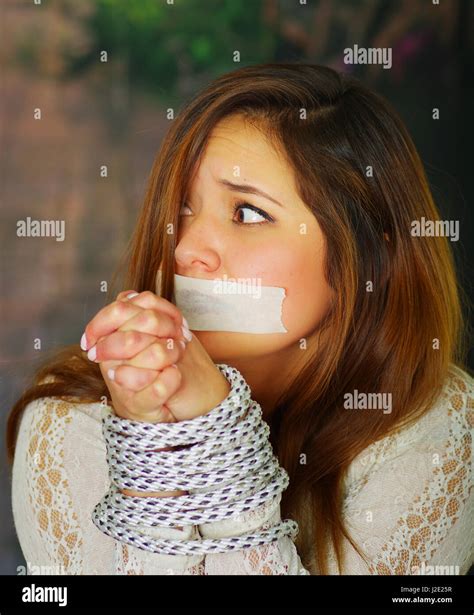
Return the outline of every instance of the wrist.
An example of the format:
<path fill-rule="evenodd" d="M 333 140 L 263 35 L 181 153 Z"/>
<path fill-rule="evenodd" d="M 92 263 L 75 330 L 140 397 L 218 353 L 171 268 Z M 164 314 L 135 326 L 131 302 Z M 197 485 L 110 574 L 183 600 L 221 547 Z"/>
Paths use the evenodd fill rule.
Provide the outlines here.
<path fill-rule="evenodd" d="M 194 418 L 208 414 L 212 410 L 224 402 L 229 395 L 231 390 L 231 385 L 227 379 L 223 375 L 220 382 L 220 386 L 214 386 L 210 388 L 209 393 L 210 397 L 207 398 L 203 403 L 201 408 L 195 413 Z"/>
<path fill-rule="evenodd" d="M 118 409 L 112 402 L 110 405 L 115 415 L 120 419 L 138 422 L 143 422 L 155 424 L 169 422 L 176 422 L 176 420 L 169 409 L 164 404 L 157 410 L 148 411 L 145 416 L 143 413 L 134 413 L 134 412 L 124 408 Z M 161 449 L 165 451 L 169 449 Z"/>

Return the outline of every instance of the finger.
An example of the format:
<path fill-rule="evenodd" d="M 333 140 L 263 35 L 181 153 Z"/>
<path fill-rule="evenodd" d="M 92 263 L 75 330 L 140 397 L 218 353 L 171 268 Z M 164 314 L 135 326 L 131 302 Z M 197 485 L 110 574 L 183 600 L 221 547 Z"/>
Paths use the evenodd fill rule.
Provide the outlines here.
<path fill-rule="evenodd" d="M 116 331 L 98 341 L 96 345 L 89 351 L 88 356 L 90 360 L 97 362 L 116 360 L 125 360 L 130 359 L 156 341 L 156 336 L 133 330 L 128 331 Z"/>
<path fill-rule="evenodd" d="M 123 372 L 119 377 L 119 384 L 115 380 L 115 370 L 122 365 L 116 361 L 107 361 L 100 364 L 100 369 L 105 382 L 112 396 L 113 403 L 117 399 L 123 400 L 118 404 L 124 407 L 117 414 L 125 418 L 139 421 L 143 420 L 143 415 L 137 414 L 133 402 L 135 391 L 124 386 L 120 382 L 130 377 Z M 176 423 L 176 419 L 170 409 L 165 405 L 161 405 L 155 410 L 148 413 L 146 420 L 152 423 Z M 141 377 L 143 382 L 153 382 L 156 378 L 159 372 L 155 370 L 139 370 L 135 368 L 131 368 L 138 372 L 142 372 L 142 374 L 135 374 L 135 382 L 138 383 Z"/>
<path fill-rule="evenodd" d="M 109 368 L 107 371 L 107 376 L 114 384 L 136 392 L 140 391 L 154 382 L 157 378 L 160 372 L 158 370 L 150 369 L 143 369 L 123 364 L 113 368 Z"/>
<path fill-rule="evenodd" d="M 85 334 L 86 349 L 89 349 L 96 344 L 99 339 L 108 335 L 115 331 L 127 321 L 134 316 L 142 311 L 141 307 L 133 303 L 133 299 L 128 301 L 116 301 L 102 308 L 90 322 L 86 326 L 84 336 Z M 178 325 L 174 319 L 164 311 L 161 315 L 161 337 L 182 337 L 181 325 Z"/>
<path fill-rule="evenodd" d="M 175 417 L 166 405 L 155 406 L 157 407 L 143 411 L 136 411 L 133 399 L 137 393 L 121 387 L 117 387 L 117 390 L 122 392 L 127 391 L 130 395 L 130 399 L 126 404 L 126 409 L 123 414 L 118 415 L 131 420 L 152 423 L 166 423 L 177 422 Z M 152 449 L 155 450 L 172 450 L 167 448 L 162 449 Z M 113 382 L 111 386 L 115 386 Z"/>
<path fill-rule="evenodd" d="M 178 327 L 181 327 L 183 341 L 186 343 L 192 339 L 192 335 L 189 330 L 188 324 L 182 315 L 181 311 L 172 303 L 163 298 L 158 296 L 150 291 L 144 291 L 145 292 L 136 295 L 128 299 L 125 295 L 125 300 L 128 301 L 145 309 L 154 310 L 158 312 L 164 312 L 174 319 Z"/>
<path fill-rule="evenodd" d="M 143 350 L 130 359 L 126 361 L 125 365 L 147 369 L 162 370 L 166 367 L 178 362 L 183 356 L 185 348 L 184 342 L 176 343 L 173 339 L 169 338 L 168 340 L 157 340 L 148 346 Z"/>
<path fill-rule="evenodd" d="M 111 383 L 111 379 L 108 374 L 109 370 L 114 370 L 123 363 L 120 361 L 108 361 L 106 362 L 101 362 L 99 365 L 102 376 L 107 386 L 109 387 Z"/>
<path fill-rule="evenodd" d="M 139 306 L 145 309 L 155 309 L 166 314 L 171 318 L 175 320 L 177 326 L 181 327 L 183 324 L 183 318 L 180 310 L 174 304 L 162 297 L 158 296 L 154 293 L 150 291 L 144 291 L 128 299 L 127 296 L 136 291 L 125 291 L 119 294 L 122 301 L 125 299 L 131 303 Z"/>
<path fill-rule="evenodd" d="M 145 308 L 125 322 L 119 329 L 120 331 L 135 330 L 145 333 L 149 333 L 158 337 L 162 337 L 162 331 L 163 327 L 162 325 L 163 313 L 154 309 Z M 183 331 L 179 337 L 179 338 L 184 340 Z"/>
<path fill-rule="evenodd" d="M 133 408 L 134 412 L 145 415 L 149 412 L 153 412 L 161 406 L 165 404 L 168 399 L 181 387 L 182 377 L 180 370 L 176 367 L 170 366 L 161 371 L 156 379 L 149 385 L 134 395 L 133 400 Z"/>
<path fill-rule="evenodd" d="M 133 296 L 140 294 L 133 290 L 129 290 L 127 291 L 121 291 L 117 296 L 116 300 L 127 300 Z"/>
<path fill-rule="evenodd" d="M 135 384 L 131 386 L 138 386 L 138 381 L 146 382 L 147 380 L 151 383 L 156 380 L 158 373 L 156 370 L 139 370 L 136 368 L 129 368 L 141 373 L 132 375 L 123 370 L 118 378 L 119 382 L 116 381 L 116 371 L 121 365 L 120 363 L 109 361 L 100 364 L 102 375 L 112 396 L 121 400 L 121 404 L 126 409 L 125 414 L 119 413 L 119 416 L 123 416 L 132 420 L 144 420 L 143 411 L 137 413 L 134 401 L 135 391 L 131 388 L 121 385 L 122 380 L 126 384 L 131 385 L 131 380 L 135 379 Z M 147 412 L 146 420 L 153 423 L 160 422 L 176 422 L 176 419 L 166 405 L 158 405 L 156 408 Z"/>

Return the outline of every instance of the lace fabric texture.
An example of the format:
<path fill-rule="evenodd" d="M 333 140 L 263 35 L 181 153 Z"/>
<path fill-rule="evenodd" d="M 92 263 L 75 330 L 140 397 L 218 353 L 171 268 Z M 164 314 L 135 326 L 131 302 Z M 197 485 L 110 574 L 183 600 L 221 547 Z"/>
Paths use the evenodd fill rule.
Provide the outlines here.
<path fill-rule="evenodd" d="M 318 574 L 316 563 L 311 565 L 311 572 L 304 568 L 292 539 L 285 537 L 257 548 L 205 555 L 179 556 L 151 553 L 119 542 L 99 531 L 91 520 L 91 511 L 109 488 L 109 476 L 101 425 L 102 417 L 112 408 L 99 404 L 75 404 L 55 398 L 44 398 L 31 402 L 25 409 L 19 431 L 12 474 L 12 508 L 17 535 L 28 566 L 54 568 L 71 575 L 93 574 L 278 575 Z M 352 463 L 346 476 L 343 515 L 352 537 L 365 554 L 364 560 L 347 540 L 344 544 L 344 574 L 466 574 L 474 558 L 474 497 L 472 485 L 473 378 L 455 366 L 437 403 L 414 424 L 367 447 Z M 231 519 L 185 528 L 143 528 L 158 537 L 188 539 L 236 536 L 272 526 L 280 520 L 280 503 L 280 498 Z M 339 574 L 334 553 L 330 553 L 329 574 Z"/>

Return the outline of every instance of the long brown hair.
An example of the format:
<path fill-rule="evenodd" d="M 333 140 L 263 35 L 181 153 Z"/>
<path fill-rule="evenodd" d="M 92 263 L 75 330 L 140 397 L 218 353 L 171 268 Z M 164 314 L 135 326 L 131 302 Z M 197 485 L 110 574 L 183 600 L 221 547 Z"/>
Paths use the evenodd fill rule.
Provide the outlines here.
<path fill-rule="evenodd" d="M 324 66 L 272 63 L 241 68 L 219 77 L 189 102 L 174 121 L 154 162 L 144 203 L 126 254 L 128 272 L 123 288 L 154 291 L 157 268 L 163 268 L 161 295 L 170 300 L 173 294 L 174 258 L 179 210 L 186 193 L 186 182 L 203 152 L 209 134 L 220 119 L 237 112 L 266 135 L 294 169 L 298 193 L 316 217 L 328 243 L 325 264 L 327 280 L 337 295 L 321 331 L 321 343 L 306 356 L 297 376 L 279 400 L 269 420 L 273 448 L 291 481 L 282 498 L 282 518 L 294 518 L 301 528 L 295 542 L 303 563 L 314 574 L 327 574 L 329 546 L 333 545 L 341 574 L 343 569 L 342 544 L 344 535 L 364 557 L 345 527 L 341 512 L 343 479 L 351 461 L 367 446 L 420 416 L 434 403 L 452 364 L 463 365 L 461 302 L 453 258 L 446 237 L 414 238 L 410 231 L 412 222 L 424 216 L 428 220 L 439 219 L 418 153 L 400 118 L 386 101 L 357 81 Z M 31 400 L 54 395 L 79 402 L 96 401 L 109 394 L 98 367 L 76 345 L 66 348 L 37 372 L 34 382 L 14 405 L 7 424 L 7 452 L 12 462 L 21 412 Z M 373 393 L 392 393 L 392 413 L 360 412 L 349 415 L 343 407 L 343 394 L 355 390 Z M 46 376 L 54 376 L 55 381 L 41 383 Z"/>

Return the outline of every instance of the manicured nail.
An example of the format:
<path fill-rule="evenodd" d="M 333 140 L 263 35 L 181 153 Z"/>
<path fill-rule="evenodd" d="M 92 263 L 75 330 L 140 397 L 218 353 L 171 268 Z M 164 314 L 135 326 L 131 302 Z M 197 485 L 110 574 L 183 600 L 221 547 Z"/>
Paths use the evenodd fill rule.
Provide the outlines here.
<path fill-rule="evenodd" d="M 115 379 L 115 370 L 111 368 L 107 371 L 107 376 L 108 376 L 110 380 L 114 381 Z"/>
<path fill-rule="evenodd" d="M 189 325 L 186 319 L 183 316 L 183 323 L 185 328 L 189 330 Z"/>
<path fill-rule="evenodd" d="M 179 341 L 179 342 L 182 346 L 184 350 L 186 347 L 186 345 L 184 341 L 180 340 Z"/>
<path fill-rule="evenodd" d="M 97 354 L 96 349 L 96 345 L 95 345 L 88 351 L 87 355 L 89 360 L 94 361 L 95 361 Z"/>
<path fill-rule="evenodd" d="M 134 292 L 130 293 L 130 294 L 126 296 L 126 299 L 130 299 L 138 295 L 140 293 L 136 292 Z"/>
<path fill-rule="evenodd" d="M 80 345 L 80 346 L 83 351 L 86 351 L 87 349 L 87 340 L 86 335 L 84 332 L 81 338 Z"/>
<path fill-rule="evenodd" d="M 187 339 L 185 340 L 191 341 L 192 339 L 192 335 L 188 327 L 187 329 L 183 324 L 182 329 L 183 336 Z"/>

